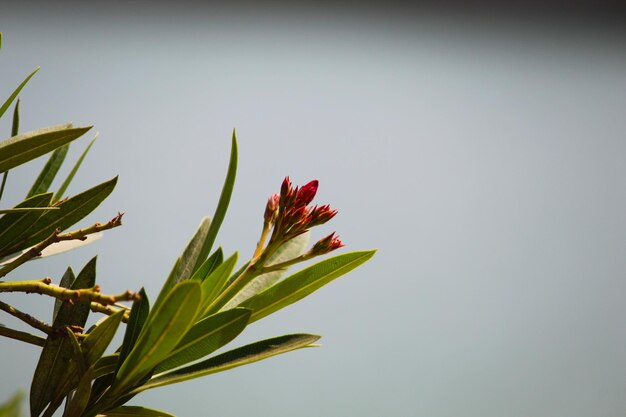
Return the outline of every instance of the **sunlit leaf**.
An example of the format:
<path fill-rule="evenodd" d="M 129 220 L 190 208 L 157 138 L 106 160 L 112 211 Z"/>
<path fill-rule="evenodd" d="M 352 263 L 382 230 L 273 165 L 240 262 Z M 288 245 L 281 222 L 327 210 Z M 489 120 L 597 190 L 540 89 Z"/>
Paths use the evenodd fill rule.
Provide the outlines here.
<path fill-rule="evenodd" d="M 52 201 L 57 201 L 63 197 L 66 191 L 90 149 L 96 140 L 98 136 L 97 134 L 88 145 L 81 155 L 68 175 L 54 196 Z"/>
<path fill-rule="evenodd" d="M 171 290 L 177 283 L 191 277 L 195 270 L 198 259 L 201 255 L 201 250 L 208 233 L 210 226 L 210 221 L 208 217 L 203 218 L 194 235 L 181 255 L 177 260 L 171 272 L 163 286 L 154 304 L 155 309 L 161 303 Z"/>
<path fill-rule="evenodd" d="M 238 155 L 238 150 L 236 137 L 236 133 L 233 129 L 230 159 L 226 177 L 214 215 L 206 238 L 202 247 L 200 255 L 196 263 L 195 270 L 201 264 L 211 251 L 212 247 L 222 223 L 225 217 L 231 197 L 236 176 Z"/>
<path fill-rule="evenodd" d="M 34 75 L 39 71 L 40 67 L 37 67 L 34 71 L 25 78 L 22 82 L 13 92 L 4 103 L 0 107 L 0 118 L 5 113 L 15 99 L 19 94 L 23 88 Z M 0 172 L 7 171 L 4 169 L 0 169 Z"/>
<path fill-rule="evenodd" d="M 212 303 L 220 293 L 222 289 L 225 285 L 234 268 L 238 258 L 238 254 L 236 251 L 232 256 L 219 265 L 202 283 L 202 295 L 203 299 L 201 304 L 200 313 L 203 317 L 216 311 L 217 309 L 209 308 Z"/>
<path fill-rule="evenodd" d="M 218 249 L 206 259 L 203 263 L 194 273 L 190 279 L 194 280 L 203 281 L 223 262 L 223 251 L 221 247 L 218 247 Z"/>
<path fill-rule="evenodd" d="M 223 306 L 221 310 L 226 310 L 239 305 L 246 300 L 266 289 L 277 282 L 287 270 L 279 270 L 260 275 L 253 280 Z M 267 265 L 275 264 L 287 261 L 295 258 L 301 255 L 306 251 L 310 238 L 310 232 L 306 232 L 288 241 L 279 248 L 267 261 Z"/>
<path fill-rule="evenodd" d="M 337 278 L 347 273 L 367 261 L 374 255 L 375 251 L 360 251 L 340 255 L 324 260 L 290 276 L 244 302 L 239 306 L 253 310 L 251 322 L 258 320 L 301 299 Z"/>
<path fill-rule="evenodd" d="M 253 343 L 227 352 L 198 363 L 166 373 L 153 378 L 148 382 L 142 386 L 136 388 L 133 392 L 137 393 L 149 389 L 181 382 L 215 373 L 225 371 L 240 366 L 245 365 L 310 345 L 319 339 L 320 336 L 305 334 L 292 334 L 273 338 Z"/>
<path fill-rule="evenodd" d="M 225 345 L 236 337 L 246 327 L 251 313 L 249 310 L 237 308 L 216 314 L 200 321 L 192 327 L 166 359 L 157 366 L 155 373 L 163 372 L 186 364 L 206 356 Z"/>
<path fill-rule="evenodd" d="M 50 156 L 46 164 L 33 184 L 27 196 L 27 198 L 35 195 L 47 192 L 50 186 L 63 163 L 69 148 L 69 143 L 56 149 Z"/>
<path fill-rule="evenodd" d="M 156 307 L 151 313 L 134 347 L 119 369 L 112 390 L 113 394 L 119 395 L 139 380 L 163 360 L 176 346 L 188 330 L 193 324 L 201 299 L 200 285 L 195 281 L 183 281 L 175 286 L 161 305 Z"/>
<path fill-rule="evenodd" d="M 73 128 L 71 124 L 66 124 L 42 129 L 12 137 L 0 142 L 0 172 L 6 171 L 54 150 L 78 138 L 88 131 L 92 127 L 87 127 Z"/>

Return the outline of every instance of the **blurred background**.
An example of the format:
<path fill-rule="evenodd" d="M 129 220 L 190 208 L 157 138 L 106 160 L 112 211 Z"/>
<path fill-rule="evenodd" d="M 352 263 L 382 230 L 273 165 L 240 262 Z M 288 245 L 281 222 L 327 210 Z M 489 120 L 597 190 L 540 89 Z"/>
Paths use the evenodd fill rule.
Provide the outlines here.
<path fill-rule="evenodd" d="M 299 351 L 225 373 L 143 393 L 132 402 L 184 416 L 522 417 L 626 416 L 626 276 L 626 163 L 626 38 L 617 11 L 573 7 L 455 6 L 385 4 L 297 6 L 277 3 L 219 6 L 211 3 L 21 2 L 1 8 L 0 96 L 5 98 L 34 67 L 43 67 L 21 94 L 22 132 L 67 121 L 96 127 L 70 149 L 69 161 L 75 160 L 96 131 L 101 133 L 69 191 L 72 195 L 119 174 L 116 191 L 83 224 L 106 220 L 125 211 L 123 227 L 106 233 L 105 239 L 69 254 L 30 263 L 9 279 L 51 277 L 58 280 L 69 264 L 77 271 L 97 253 L 99 282 L 108 293 L 145 286 L 152 300 L 202 217 L 213 213 L 226 170 L 232 128 L 238 128 L 240 167 L 230 210 L 217 241 L 228 255 L 238 249 L 242 260 L 250 257 L 261 229 L 264 204 L 288 174 L 297 185 L 319 178 L 318 203 L 330 203 L 340 214 L 313 235 L 315 239 L 336 230 L 346 245 L 342 251 L 379 248 L 375 259 L 305 300 L 249 327 L 235 345 L 290 332 L 323 334 L 321 349 Z M 1 338 L 0 399 L 29 386 L 39 349 Z M 10 173 L 2 207 L 21 201 L 44 162 L 43 158 Z M 33 296 L 10 299 L 28 311 L 47 318 L 53 305 L 48 299 Z M 9 117 L 3 118 L 0 128 L 9 137 Z"/>

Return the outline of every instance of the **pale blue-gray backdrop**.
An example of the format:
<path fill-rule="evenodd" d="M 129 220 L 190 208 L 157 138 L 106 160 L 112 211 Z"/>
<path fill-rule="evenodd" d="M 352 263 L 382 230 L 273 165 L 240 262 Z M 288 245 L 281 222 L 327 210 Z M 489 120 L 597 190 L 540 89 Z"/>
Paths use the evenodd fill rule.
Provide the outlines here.
<path fill-rule="evenodd" d="M 322 333 L 322 349 L 300 351 L 222 374 L 142 394 L 133 401 L 184 416 L 527 417 L 609 417 L 626 415 L 626 255 L 626 140 L 626 41 L 611 28 L 572 21 L 467 18 L 460 14 L 344 9 L 219 8 L 199 5 L 66 4 L 3 6 L 0 15 L 4 44 L 0 57 L 0 94 L 5 97 L 34 66 L 43 66 L 22 95 L 22 131 L 68 121 L 93 125 L 100 135 L 70 191 L 75 192 L 120 174 L 118 189 L 89 219 L 106 220 L 119 210 L 126 212 L 124 226 L 90 247 L 26 266 L 9 279 L 60 276 L 69 263 L 77 270 L 97 252 L 99 282 L 110 293 L 144 285 L 153 297 L 202 216 L 213 212 L 226 169 L 231 128 L 237 127 L 240 147 L 240 168 L 230 210 L 217 241 L 227 251 L 249 256 L 258 237 L 265 200 L 288 174 L 297 183 L 320 179 L 319 203 L 329 203 L 341 213 L 315 237 L 337 230 L 349 250 L 379 248 L 373 261 L 298 304 L 249 328 L 239 343 L 290 332 Z M 38 349 L 2 339 L 0 397 L 6 398 L 19 386 L 27 389 Z M 3 207 L 21 198 L 44 160 L 11 172 Z M 52 306 L 44 297 L 10 298 L 27 310 L 44 316 Z M 69 159 L 76 159 L 88 136 L 74 146 Z M 8 136 L 9 125 L 6 116 L 0 128 Z"/>

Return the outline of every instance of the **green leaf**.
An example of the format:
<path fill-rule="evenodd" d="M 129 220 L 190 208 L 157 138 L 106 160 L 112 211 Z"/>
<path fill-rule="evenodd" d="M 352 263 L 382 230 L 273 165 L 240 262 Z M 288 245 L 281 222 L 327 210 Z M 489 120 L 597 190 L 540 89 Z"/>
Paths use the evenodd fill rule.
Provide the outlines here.
<path fill-rule="evenodd" d="M 18 392 L 11 397 L 10 397 L 8 401 L 0 405 L 0 417 L 22 417 L 21 409 L 21 405 L 24 395 L 22 392 Z"/>
<path fill-rule="evenodd" d="M 7 247 L 14 241 L 20 238 L 26 231 L 43 213 L 37 212 L 27 211 L 29 212 L 18 212 L 5 215 L 0 218 L 0 248 Z M 15 208 L 30 207 L 47 207 L 50 203 L 52 197 L 52 193 L 46 193 L 29 198 L 18 204 Z"/>
<path fill-rule="evenodd" d="M 294 274 L 244 302 L 239 306 L 253 310 L 250 323 L 258 320 L 283 308 L 301 299 L 337 278 L 354 269 L 368 260 L 374 255 L 375 251 L 360 251 L 339 255 L 322 261 Z"/>
<path fill-rule="evenodd" d="M 41 212 L 49 210 L 56 210 L 59 208 L 57 207 L 24 207 L 22 208 L 0 209 L 0 214 L 20 213 L 36 211 L 40 211 Z"/>
<path fill-rule="evenodd" d="M 175 417 L 174 415 L 161 411 L 142 407 L 138 406 L 122 406 L 112 410 L 101 413 L 100 415 L 110 417 Z"/>
<path fill-rule="evenodd" d="M 215 300 L 222 290 L 227 282 L 234 268 L 238 258 L 238 254 L 236 251 L 231 257 L 226 260 L 215 269 L 202 283 L 202 301 L 200 311 L 201 316 L 205 316 L 213 313 L 212 308 L 210 308 L 212 302 Z"/>
<path fill-rule="evenodd" d="M 63 415 L 63 417 L 80 417 L 87 406 L 90 397 L 91 389 L 91 382 L 94 377 L 94 368 L 92 367 L 88 368 L 79 381 L 74 394 L 69 402 Z"/>
<path fill-rule="evenodd" d="M 251 311 L 249 310 L 237 308 L 216 314 L 206 318 L 198 322 L 192 327 L 166 359 L 159 364 L 155 369 L 155 373 L 160 373 L 183 365 L 202 358 L 208 355 L 228 343 L 241 333 L 246 326 L 250 317 Z"/>
<path fill-rule="evenodd" d="M 27 196 L 27 198 L 35 195 L 47 192 L 50 186 L 63 163 L 69 148 L 69 143 L 56 149 L 49 158 L 46 164 L 33 184 Z"/>
<path fill-rule="evenodd" d="M 210 221 L 208 217 L 204 217 L 194 235 L 181 255 L 177 260 L 171 272 L 163 286 L 154 304 L 155 309 L 162 301 L 176 284 L 191 277 L 195 270 L 198 259 L 201 255 L 202 248 L 210 227 Z"/>
<path fill-rule="evenodd" d="M 235 130 L 233 130 L 232 139 L 230 159 L 226 177 L 225 180 L 211 225 L 201 250 L 201 254 L 196 263 L 195 269 L 197 269 L 210 252 L 217 235 L 225 216 L 231 197 L 236 176 L 238 155 L 238 150 Z"/>
<path fill-rule="evenodd" d="M 19 240 L 10 243 L 8 247 L 4 247 L 0 249 L 0 256 L 27 248 L 43 240 L 52 234 L 56 228 L 64 230 L 73 225 L 85 217 L 90 213 L 111 193 L 115 186 L 117 181 L 117 176 L 111 180 L 107 181 L 81 193 L 58 204 L 59 210 L 55 210 L 49 211 L 40 216 L 37 221 L 20 236 Z"/>
<path fill-rule="evenodd" d="M 75 276 L 73 271 L 71 267 L 68 267 L 66 271 L 62 277 L 60 281 L 59 286 L 65 288 L 70 288 L 75 280 Z M 58 312 L 63 304 L 63 301 L 59 299 L 55 299 L 53 314 L 53 321 L 55 321 L 57 316 Z"/>
<path fill-rule="evenodd" d="M 150 309 L 150 303 L 144 288 L 139 291 L 139 299 L 134 301 L 131 310 L 119 356 L 119 361 L 116 371 L 126 359 L 133 348 L 142 329 L 148 317 Z"/>
<path fill-rule="evenodd" d="M 211 374 L 228 370 L 240 366 L 245 365 L 310 345 L 319 339 L 320 336 L 305 334 L 292 334 L 273 338 L 253 343 L 227 352 L 198 363 L 163 374 L 153 378 L 142 386 L 136 388 L 132 393 L 137 393 L 149 389 L 181 382 Z"/>
<path fill-rule="evenodd" d="M 192 325 L 198 309 L 201 298 L 200 285 L 194 281 L 185 281 L 176 285 L 161 305 L 155 308 L 151 313 L 134 347 L 118 371 L 115 382 L 112 388 L 111 396 L 116 396 L 122 393 L 149 372 L 165 358 L 177 345 Z"/>
<path fill-rule="evenodd" d="M 42 129 L 18 135 L 0 142 L 0 172 L 6 171 L 47 153 L 76 139 L 88 131 L 91 127 L 72 128 L 71 124 L 66 124 Z"/>
<path fill-rule="evenodd" d="M 68 370 L 68 364 L 74 360 L 74 350 L 70 336 L 48 337 L 41 353 L 32 382 L 30 396 L 31 415 L 34 417 L 39 416 L 46 406 L 52 401 L 55 393 L 49 388 L 64 385 L 65 381 L 73 376 Z M 57 314 L 53 324 L 54 328 L 74 325 L 84 327 L 90 311 L 90 305 L 89 301 L 71 303 L 63 303 Z M 71 289 L 75 290 L 94 287 L 95 283 L 95 274 L 96 258 L 93 258 L 82 270 L 72 284 Z"/>
<path fill-rule="evenodd" d="M 284 269 L 260 275 L 254 279 L 224 305 L 221 309 L 226 310 L 237 306 L 246 300 L 266 289 L 277 282 L 286 271 Z M 306 232 L 288 241 L 280 247 L 277 250 L 268 260 L 267 265 L 281 263 L 295 258 L 303 254 L 307 249 L 310 238 L 310 232 Z"/>
<path fill-rule="evenodd" d="M 79 158 L 76 163 L 59 189 L 53 198 L 53 201 L 57 201 L 61 199 L 69 186 L 74 177 L 81 165 L 83 161 L 93 144 L 96 140 L 99 134 L 97 134 L 88 145 Z"/>
<path fill-rule="evenodd" d="M 101 357 L 113 338 L 125 313 L 121 310 L 107 317 L 92 330 L 82 342 L 81 345 L 87 366 L 91 366 Z"/>
<path fill-rule="evenodd" d="M 23 88 L 34 75 L 39 71 L 40 67 L 37 67 L 33 72 L 26 77 L 23 81 L 13 92 L 0 108 L 0 117 L 2 117 L 6 111 L 10 106 L 15 99 L 19 94 Z M 4 169 L 0 169 L 0 172 L 7 171 Z"/>
<path fill-rule="evenodd" d="M 94 365 L 94 379 L 99 378 L 103 376 L 112 374 L 115 372 L 118 365 L 119 357 L 119 353 L 114 353 L 109 355 L 103 356 L 98 359 Z"/>
<path fill-rule="evenodd" d="M 223 261 L 223 251 L 221 247 L 217 247 L 219 248 L 210 256 L 203 263 L 194 273 L 190 279 L 193 280 L 197 280 L 201 282 L 205 280 Z"/>

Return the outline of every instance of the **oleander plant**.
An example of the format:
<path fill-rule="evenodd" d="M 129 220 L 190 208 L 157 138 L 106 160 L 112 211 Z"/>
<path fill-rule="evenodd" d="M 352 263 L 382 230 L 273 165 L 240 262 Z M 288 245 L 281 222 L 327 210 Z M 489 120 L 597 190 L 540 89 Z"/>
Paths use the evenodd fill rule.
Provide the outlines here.
<path fill-rule="evenodd" d="M 316 346 L 319 336 L 310 334 L 288 334 L 233 348 L 229 345 L 247 326 L 296 302 L 369 260 L 374 254 L 373 250 L 351 252 L 329 257 L 294 273 L 286 272 L 300 262 L 325 255 L 343 246 L 335 232 L 309 245 L 310 230 L 331 220 L 338 213 L 328 205 L 311 205 L 319 184 L 314 180 L 300 187 L 293 185 L 288 176 L 283 180 L 280 190 L 259 207 L 261 233 L 254 254 L 240 262 L 238 254 L 226 254 L 214 244 L 228 207 L 236 176 L 238 151 L 236 138 L 233 132 L 229 164 L 222 191 L 212 218 L 204 218 L 174 265 L 153 303 L 144 289 L 130 290 L 120 294 L 106 294 L 97 282 L 95 257 L 76 274 L 70 267 L 61 277 L 20 280 L 20 267 L 29 261 L 69 250 L 88 243 L 122 225 L 122 213 L 115 214 L 110 220 L 79 229 L 72 227 L 88 216 L 115 189 L 116 177 L 77 194 L 68 195 L 67 191 L 93 141 L 87 147 L 56 191 L 50 189 L 66 157 L 70 143 L 86 134 L 91 128 L 62 124 L 25 133 L 19 133 L 20 107 L 19 94 L 38 69 L 24 79 L 0 107 L 0 117 L 12 113 L 11 136 L 0 144 L 0 313 L 14 317 L 12 326 L 0 325 L 0 336 L 39 347 L 39 356 L 28 395 L 19 392 L 0 405 L 0 417 L 21 417 L 27 395 L 31 417 L 158 416 L 172 416 L 166 412 L 126 403 L 141 392 L 217 373 L 301 348 Z M 46 155 L 48 160 L 20 204 L 4 208 L 1 198 L 10 170 Z M 50 300 L 50 317 L 36 317 L 2 300 L 2 293 L 30 294 Z M 122 342 L 118 347 L 111 342 L 119 331 Z"/>

